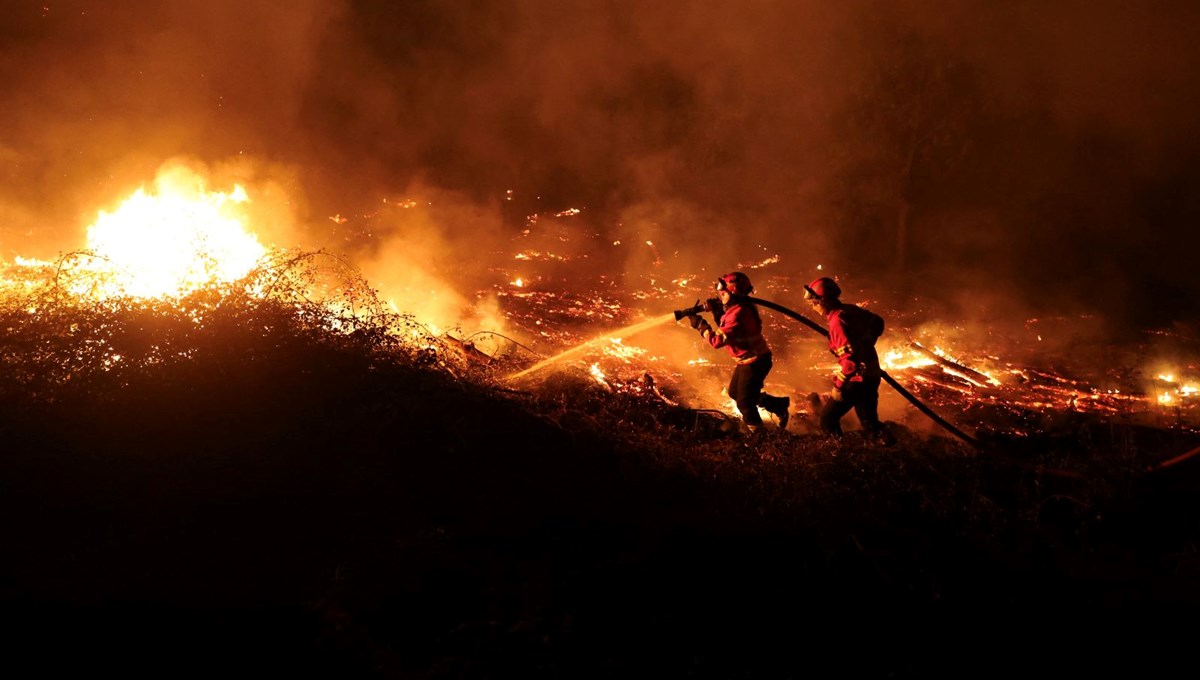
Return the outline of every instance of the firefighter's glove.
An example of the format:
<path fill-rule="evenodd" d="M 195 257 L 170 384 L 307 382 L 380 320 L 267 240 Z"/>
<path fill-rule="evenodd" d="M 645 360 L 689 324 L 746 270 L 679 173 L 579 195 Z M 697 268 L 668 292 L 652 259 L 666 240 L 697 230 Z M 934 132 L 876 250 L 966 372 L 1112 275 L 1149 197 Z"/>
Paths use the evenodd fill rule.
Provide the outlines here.
<path fill-rule="evenodd" d="M 708 322 L 697 314 L 688 315 L 688 321 L 692 328 L 701 332 L 702 333 L 706 330 L 711 330 L 711 327 Z"/>
<path fill-rule="evenodd" d="M 833 386 L 829 394 L 830 395 L 830 399 L 836 402 L 844 400 L 843 390 L 847 382 L 843 373 L 840 371 L 833 376 Z"/>

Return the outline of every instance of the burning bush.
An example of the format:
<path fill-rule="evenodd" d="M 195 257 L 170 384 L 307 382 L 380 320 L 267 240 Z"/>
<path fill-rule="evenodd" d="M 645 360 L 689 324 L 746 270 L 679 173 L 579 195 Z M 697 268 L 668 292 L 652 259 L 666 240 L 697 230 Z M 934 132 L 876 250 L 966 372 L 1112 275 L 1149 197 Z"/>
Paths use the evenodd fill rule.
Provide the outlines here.
<path fill-rule="evenodd" d="M 130 384 L 149 382 L 192 365 L 231 371 L 244 370 L 266 363 L 305 365 L 300 356 L 286 357 L 302 348 L 350 349 L 366 358 L 426 362 L 437 341 L 410 316 L 385 311 L 366 282 L 345 262 L 324 252 L 279 252 L 268 255 L 244 277 L 228 282 L 216 282 L 175 295 L 155 297 L 95 293 L 106 280 L 104 272 L 89 265 L 96 259 L 93 253 L 74 253 L 52 265 L 22 266 L 0 295 L 0 351 L 4 369 L 0 381 L 0 393 L 7 403 L 54 401 L 70 394 L 77 398 L 109 400 Z"/>

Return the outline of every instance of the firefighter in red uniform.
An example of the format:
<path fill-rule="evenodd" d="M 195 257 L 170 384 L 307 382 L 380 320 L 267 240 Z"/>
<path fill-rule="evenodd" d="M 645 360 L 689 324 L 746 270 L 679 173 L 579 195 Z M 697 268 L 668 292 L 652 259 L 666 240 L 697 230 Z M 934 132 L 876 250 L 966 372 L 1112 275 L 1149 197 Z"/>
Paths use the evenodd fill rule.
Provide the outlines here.
<path fill-rule="evenodd" d="M 741 272 L 732 272 L 719 278 L 716 284 L 717 297 L 722 310 L 712 309 L 718 327 L 714 329 L 708 322 L 697 314 L 687 315 L 690 323 L 714 349 L 725 348 L 737 363 L 728 386 L 728 394 L 735 402 L 744 424 L 751 433 L 759 433 L 763 424 L 759 406 L 777 418 L 779 430 L 786 430 L 789 418 L 790 398 L 774 396 L 763 392 L 764 382 L 773 366 L 772 352 L 762 332 L 762 322 L 757 306 L 746 300 L 754 289 L 747 275 Z"/>
<path fill-rule="evenodd" d="M 857 306 L 840 301 L 841 289 L 832 278 L 822 277 L 805 286 L 805 298 L 817 312 L 824 316 L 828 325 L 828 345 L 838 364 L 838 370 L 833 378 L 834 386 L 820 410 L 819 422 L 822 432 L 837 436 L 842 435 L 841 420 L 852 408 L 867 435 L 888 439 L 878 416 L 879 389 L 883 371 L 874 345 L 884 331 L 884 320 L 879 315 Z"/>

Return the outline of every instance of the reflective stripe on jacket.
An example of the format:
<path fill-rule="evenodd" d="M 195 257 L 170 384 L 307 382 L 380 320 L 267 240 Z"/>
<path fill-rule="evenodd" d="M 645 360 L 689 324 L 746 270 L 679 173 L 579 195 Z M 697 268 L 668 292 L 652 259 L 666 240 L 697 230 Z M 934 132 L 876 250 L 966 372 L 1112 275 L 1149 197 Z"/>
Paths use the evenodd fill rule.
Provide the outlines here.
<path fill-rule="evenodd" d="M 846 382 L 861 382 L 866 377 L 874 377 L 881 374 L 880 362 L 875 347 L 875 343 L 884 330 L 884 320 L 879 315 L 852 304 L 844 304 L 826 313 L 829 335 L 828 342 L 830 351 L 838 361 L 839 369 L 834 381 L 839 387 Z"/>

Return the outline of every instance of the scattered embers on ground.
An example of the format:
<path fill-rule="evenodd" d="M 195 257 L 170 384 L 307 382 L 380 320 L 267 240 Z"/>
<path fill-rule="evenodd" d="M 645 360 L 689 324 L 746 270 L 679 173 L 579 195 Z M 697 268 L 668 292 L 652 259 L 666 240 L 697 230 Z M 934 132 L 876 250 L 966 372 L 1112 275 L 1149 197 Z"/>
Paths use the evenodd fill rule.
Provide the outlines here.
<path fill-rule="evenodd" d="M 894 444 L 826 438 L 802 426 L 746 438 L 726 413 L 680 407 L 650 382 L 627 392 L 565 370 L 518 390 L 494 380 L 490 363 L 472 360 L 469 348 L 373 326 L 329 334 L 319 317 L 267 302 L 242 308 L 223 298 L 173 312 L 152 306 L 30 316 L 18 307 L 5 311 L 3 399 L 0 513 L 7 555 L 0 570 L 12 661 L 34 661 L 42 671 L 123 671 L 127 674 L 278 673 L 343 677 L 595 677 L 600 676 L 797 677 L 818 668 L 871 677 L 924 677 L 965 672 L 946 647 L 991 653 L 984 665 L 1004 672 L 1048 661 L 1090 671 L 1111 667 L 1105 654 L 1083 656 L 1052 643 L 1066 628 L 1106 644 L 1200 605 L 1200 456 L 1184 455 L 1200 445 L 1193 431 L 1115 423 L 1093 414 L 1040 434 L 984 433 L 979 447 L 891 422 Z M 1000 651 L 983 632 L 1013 620 L 1036 641 Z M 1161 653 L 1141 661 L 1143 671 L 1178 655 Z"/>

